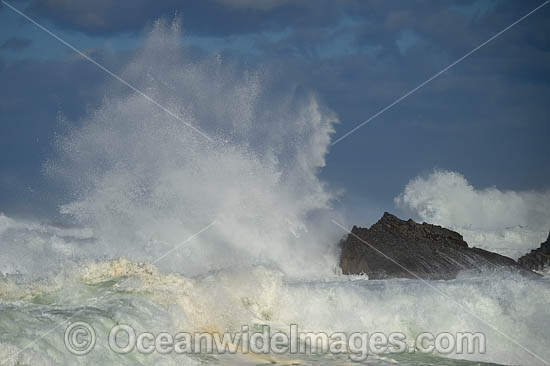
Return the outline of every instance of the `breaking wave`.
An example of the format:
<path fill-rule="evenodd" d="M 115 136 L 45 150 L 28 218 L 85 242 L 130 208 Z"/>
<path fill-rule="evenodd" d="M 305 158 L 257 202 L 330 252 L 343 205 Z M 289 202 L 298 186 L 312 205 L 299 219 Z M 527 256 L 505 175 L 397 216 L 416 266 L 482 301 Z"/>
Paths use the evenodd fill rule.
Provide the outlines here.
<path fill-rule="evenodd" d="M 416 219 L 450 228 L 459 232 L 470 245 L 499 253 L 515 259 L 537 247 L 546 239 L 550 225 L 550 192 L 522 191 L 503 191 L 496 188 L 476 189 L 460 173 L 448 171 L 435 171 L 426 177 L 420 176 L 410 181 L 402 192 L 395 200 L 396 205 L 407 214 Z"/>
<path fill-rule="evenodd" d="M 265 72 L 247 70 L 216 55 L 196 61 L 180 43 L 179 23 L 157 23 L 142 50 L 122 72 L 123 77 L 177 116 L 173 116 L 144 98 L 113 84 L 100 107 L 78 122 L 61 121 L 69 127 L 55 139 L 57 154 L 44 165 L 47 174 L 66 189 L 68 195 L 59 210 L 73 226 L 58 227 L 0 216 L 0 272 L 0 360 L 8 365 L 108 364 L 250 364 L 251 360 L 175 355 L 132 355 L 125 358 L 113 354 L 100 342 L 97 349 L 77 360 L 64 349 L 61 325 L 77 313 L 80 320 L 89 321 L 103 337 L 114 324 L 126 323 L 144 331 L 232 331 L 243 325 L 268 324 L 278 329 L 297 323 L 303 330 L 333 332 L 405 332 L 412 340 L 417 332 L 481 331 L 487 335 L 489 353 L 482 355 L 455 355 L 451 356 L 507 364 L 541 364 L 538 360 L 501 335 L 506 334 L 546 359 L 550 359 L 547 344 L 550 288 L 546 279 L 529 279 L 510 274 L 431 283 L 449 297 L 444 297 L 422 282 L 410 280 L 368 281 L 363 277 L 337 276 L 337 240 L 343 233 L 324 216 L 339 217 L 330 207 L 334 195 L 317 176 L 324 165 L 336 117 L 311 95 L 296 88 L 275 88 Z M 526 208 L 491 227 L 483 215 L 476 217 L 474 224 L 497 230 L 506 225 L 531 224 L 530 203 L 542 197 L 488 190 L 477 192 L 455 173 L 439 173 L 427 181 L 419 179 L 410 183 L 398 202 L 427 220 L 446 225 L 468 226 L 472 210 L 488 208 L 487 216 L 504 206 Z M 404 364 L 447 364 L 451 361 L 434 357 L 423 361 L 411 355 L 394 362 Z M 438 191 L 445 183 L 454 195 L 458 189 L 472 208 L 462 206 Z M 331 358 L 302 360 L 300 364 L 347 364 Z M 500 330 L 501 334 L 458 308 L 456 302 Z M 367 364 L 386 365 L 388 360 L 369 359 Z M 496 208 L 487 197 L 506 201 Z"/>
<path fill-rule="evenodd" d="M 385 333 L 400 332 L 413 340 L 420 332 L 484 332 L 487 338 L 487 354 L 466 355 L 460 354 L 449 357 L 513 365 L 520 364 L 538 365 L 543 363 L 507 338 L 511 338 L 542 358 L 549 358 L 546 341 L 550 335 L 545 324 L 549 314 L 546 300 L 550 295 L 548 279 L 532 280 L 516 275 L 495 274 L 487 278 L 432 282 L 437 291 L 419 281 L 411 280 L 370 281 L 359 277 L 335 276 L 319 280 L 290 278 L 279 271 L 259 266 L 230 269 L 190 278 L 176 273 L 163 273 L 151 264 L 133 262 L 123 259 L 91 263 L 75 271 L 65 271 L 56 277 L 25 284 L 9 277 L 0 278 L 0 321 L 5 329 L 19 329 L 17 337 L 8 332 L 0 336 L 0 355 L 13 357 L 11 364 L 71 364 L 75 357 L 65 352 L 61 329 L 54 336 L 42 339 L 28 352 L 18 353 L 34 337 L 65 321 L 78 311 L 78 319 L 90 322 L 101 337 L 95 350 L 80 360 L 86 364 L 115 364 L 141 362 L 171 365 L 182 364 L 250 364 L 239 357 L 202 359 L 200 355 L 137 355 L 121 358 L 109 350 L 105 340 L 110 328 L 119 323 L 130 324 L 139 332 L 217 332 L 238 331 L 242 325 L 257 326 L 267 324 L 274 330 L 286 330 L 290 324 L 298 324 L 302 331 L 347 332 L 364 331 Z M 422 361 L 413 355 L 403 359 L 390 355 L 404 365 L 426 364 L 442 365 L 450 362 L 432 357 Z M 328 359 L 298 360 L 299 364 L 350 364 L 343 361 Z M 381 359 L 369 358 L 369 364 L 386 365 L 388 359 Z M 461 307 L 468 309 L 475 317 L 464 311 Z M 23 301 L 25 306 L 14 306 Z"/>
<path fill-rule="evenodd" d="M 93 245 L 93 256 L 117 257 L 124 255 L 137 261 L 159 257 L 212 222 L 213 226 L 159 263 L 160 267 L 188 274 L 196 274 L 231 266 L 263 263 L 291 272 L 325 273 L 334 269 L 335 257 L 327 243 L 327 238 L 337 239 L 336 234 L 321 230 L 307 231 L 315 219 L 329 210 L 333 195 L 317 177 L 318 170 L 323 167 L 336 117 L 317 102 L 314 96 L 290 87 L 283 91 L 270 87 L 268 76 L 224 61 L 219 55 L 197 61 L 189 61 L 191 52 L 180 44 L 179 22 L 174 22 L 170 27 L 159 21 L 142 50 L 123 72 L 121 76 L 175 114 L 177 119 L 136 93 L 128 94 L 115 86 L 99 108 L 89 114 L 56 140 L 57 156 L 46 164 L 46 173 L 68 189 L 71 200 L 60 207 L 62 213 L 73 218 L 78 224 L 92 228 L 99 241 Z"/>

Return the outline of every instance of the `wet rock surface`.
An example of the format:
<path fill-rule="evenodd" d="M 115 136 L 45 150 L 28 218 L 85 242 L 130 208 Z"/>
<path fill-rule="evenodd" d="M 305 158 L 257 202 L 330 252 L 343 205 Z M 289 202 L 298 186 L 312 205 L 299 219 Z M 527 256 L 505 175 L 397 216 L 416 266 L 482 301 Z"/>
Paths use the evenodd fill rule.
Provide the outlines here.
<path fill-rule="evenodd" d="M 523 268 L 534 271 L 541 272 L 550 270 L 550 232 L 549 235 L 545 242 L 542 243 L 539 248 L 532 250 L 530 253 L 526 254 L 518 259 L 518 264 Z"/>
<path fill-rule="evenodd" d="M 455 278 L 460 271 L 478 271 L 499 269 L 509 269 L 522 271 L 516 262 L 510 258 L 478 248 L 470 248 L 459 233 L 439 226 L 425 223 L 419 224 L 412 220 L 404 221 L 389 213 L 384 213 L 383 217 L 376 223 L 369 228 L 361 228 L 354 226 L 351 232 L 340 243 L 341 249 L 340 266 L 344 274 L 366 274 L 371 279 L 402 278 L 418 278 L 434 280 Z"/>

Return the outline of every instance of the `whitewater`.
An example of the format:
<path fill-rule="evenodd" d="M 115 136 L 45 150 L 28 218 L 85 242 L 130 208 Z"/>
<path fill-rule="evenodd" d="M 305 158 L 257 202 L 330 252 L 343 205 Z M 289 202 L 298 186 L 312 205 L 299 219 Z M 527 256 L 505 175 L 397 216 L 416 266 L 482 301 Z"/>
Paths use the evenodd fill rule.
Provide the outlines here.
<path fill-rule="evenodd" d="M 529 278 L 511 273 L 487 273 L 482 277 L 465 274 L 451 281 L 387 280 L 374 282 L 360 276 L 342 276 L 338 269 L 338 242 L 346 233 L 330 221 L 346 222 L 344 215 L 331 207 L 340 195 L 319 178 L 338 118 L 312 95 L 281 77 L 225 60 L 219 55 L 191 57 L 192 52 L 182 43 L 180 23 L 157 22 L 151 30 L 144 45 L 120 73 L 122 77 L 175 115 L 171 115 L 115 81 L 107 86 L 102 104 L 77 122 L 61 118 L 54 143 L 56 153 L 44 162 L 44 174 L 67 193 L 58 213 L 49 223 L 0 215 L 0 365 L 253 365 L 266 364 L 345 365 L 356 364 L 344 355 L 309 355 L 253 356 L 249 354 L 115 354 L 107 345 L 108 330 L 117 324 L 129 324 L 137 330 L 155 332 L 237 332 L 243 325 L 284 329 L 296 323 L 302 330 L 316 332 L 402 332 L 411 340 L 420 332 L 483 332 L 487 339 L 487 353 L 439 355 L 412 353 L 368 357 L 362 364 L 441 365 L 549 365 L 550 278 Z M 83 357 L 69 353 L 63 340 L 66 327 L 76 319 L 93 325 L 98 337 L 96 347 Z M 399 198 L 404 206 L 420 205 L 410 195 Z M 482 247 L 484 236 L 476 236 Z"/>

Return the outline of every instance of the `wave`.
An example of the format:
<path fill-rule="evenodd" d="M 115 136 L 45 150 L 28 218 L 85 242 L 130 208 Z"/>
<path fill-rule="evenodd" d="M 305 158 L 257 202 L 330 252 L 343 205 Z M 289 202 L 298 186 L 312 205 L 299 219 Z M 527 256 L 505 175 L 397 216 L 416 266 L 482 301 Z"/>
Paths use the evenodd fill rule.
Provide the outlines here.
<path fill-rule="evenodd" d="M 409 280 L 369 281 L 362 277 L 337 276 L 337 242 L 342 232 L 327 220 L 327 216 L 343 221 L 330 205 L 336 196 L 317 176 L 324 166 L 336 117 L 312 96 L 291 85 L 283 88 L 261 70 L 250 70 L 215 55 L 196 60 L 180 41 L 180 24 L 158 21 L 143 48 L 122 72 L 122 77 L 176 115 L 177 119 L 143 98 L 112 83 L 100 107 L 76 122 L 60 121 L 66 128 L 55 140 L 56 153 L 44 166 L 45 173 L 67 191 L 59 210 L 72 226 L 60 227 L 0 216 L 0 272 L 0 358 L 15 364 L 45 365 L 74 364 L 75 358 L 67 354 L 58 326 L 74 316 L 91 323 L 102 336 L 115 324 L 124 323 L 152 332 L 200 331 L 217 332 L 238 330 L 241 325 L 265 324 L 282 329 L 297 323 L 303 331 L 346 332 L 360 331 L 403 332 L 411 339 L 419 332 L 481 331 L 487 333 L 489 353 L 471 359 L 508 364 L 539 364 L 535 358 L 422 282 Z M 513 275 L 495 274 L 482 279 L 468 278 L 431 284 L 493 326 L 549 360 L 550 356 L 546 342 L 550 335 L 546 322 L 550 315 L 546 300 L 550 295 L 547 279 L 531 280 Z M 79 361 L 84 364 L 200 364 L 205 363 L 240 364 L 234 359 L 133 355 L 125 359 L 112 354 L 102 343 L 98 349 Z M 459 226 L 466 222 L 449 218 L 432 199 L 411 201 L 416 186 L 412 183 L 401 198 L 411 209 L 427 206 L 427 219 Z M 334 358 L 301 362 L 336 364 Z M 199 128 L 209 139 L 188 126 Z M 405 359 L 404 365 L 419 363 Z M 462 359 L 469 355 L 451 355 Z"/>
<path fill-rule="evenodd" d="M 417 280 L 370 281 L 363 278 L 334 276 L 319 280 L 289 278 L 279 271 L 259 266 L 221 271 L 194 277 L 162 272 L 152 265 L 120 260 L 92 262 L 77 271 L 56 277 L 48 286 L 21 287 L 28 305 L 13 307 L 13 290 L 10 299 L 0 290 L 1 323 L 8 329 L 18 326 L 28 327 L 26 331 L 41 333 L 57 322 L 62 322 L 75 312 L 84 310 L 78 317 L 92 323 L 100 335 L 108 334 L 109 328 L 118 323 L 132 324 L 136 329 L 158 332 L 215 332 L 238 331 L 242 325 L 268 324 L 272 329 L 286 330 L 290 324 L 299 324 L 300 330 L 318 332 L 347 332 L 362 331 L 390 333 L 403 332 L 409 341 L 422 332 L 484 332 L 487 338 L 488 354 L 466 355 L 450 355 L 450 357 L 505 364 L 543 364 L 507 338 L 504 334 L 543 358 L 550 357 L 546 344 L 550 332 L 544 325 L 550 314 L 546 302 L 550 292 L 547 279 L 534 280 L 515 275 L 496 274 L 487 278 L 473 278 L 430 282 L 438 291 Z M 64 359 L 62 338 L 44 342 L 43 354 L 57 355 L 51 360 L 61 363 Z M 106 348 L 105 352 L 93 351 L 87 361 L 112 363 L 114 355 Z M 26 339 L 21 334 L 11 339 L 5 339 L 9 332 L 0 337 L 1 343 L 11 344 L 7 350 L 24 346 Z M 60 352 L 45 351 L 54 344 Z M 462 307 L 477 315 L 471 317 Z M 173 361 L 168 355 L 163 362 Z M 5 286 L 6 279 L 0 282 Z"/>
<path fill-rule="evenodd" d="M 329 214 L 334 195 L 316 175 L 324 165 L 336 116 L 320 105 L 312 94 L 301 92 L 291 85 L 281 90 L 272 86 L 267 73 L 243 68 L 216 55 L 195 61 L 187 48 L 181 46 L 179 21 L 169 25 L 160 20 L 149 35 L 144 47 L 121 73 L 123 78 L 178 116 L 173 117 L 144 98 L 113 86 L 101 106 L 76 123 L 62 122 L 70 127 L 56 138 L 56 155 L 45 164 L 45 172 L 67 190 L 68 201 L 61 206 L 61 213 L 83 226 L 90 227 L 99 240 L 93 247 L 93 255 L 116 258 L 124 255 L 137 261 L 158 257 L 214 221 L 213 227 L 162 261 L 161 267 L 189 274 L 196 274 L 230 266 L 259 264 L 274 265 L 288 272 L 326 273 L 335 267 L 336 260 L 329 239 L 337 242 L 338 231 L 319 224 L 314 231 L 308 231 L 318 217 Z M 195 131 L 190 125 L 208 135 L 212 141 Z"/>
<path fill-rule="evenodd" d="M 496 188 L 476 189 L 460 173 L 435 169 L 431 174 L 414 178 L 406 186 L 404 190 L 395 200 L 396 206 L 413 218 L 450 228 L 459 232 L 470 245 L 505 255 L 516 259 L 537 247 L 546 239 L 550 225 L 550 191 L 503 191 Z"/>

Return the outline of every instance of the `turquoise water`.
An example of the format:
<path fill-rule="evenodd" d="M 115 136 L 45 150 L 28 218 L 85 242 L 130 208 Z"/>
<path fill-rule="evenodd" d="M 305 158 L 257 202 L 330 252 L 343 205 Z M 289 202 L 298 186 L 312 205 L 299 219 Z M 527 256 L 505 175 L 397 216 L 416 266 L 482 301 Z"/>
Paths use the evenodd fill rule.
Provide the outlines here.
<path fill-rule="evenodd" d="M 0 365 L 263 365 L 267 364 L 354 365 L 347 355 L 303 354 L 262 355 L 252 354 L 143 354 L 133 351 L 124 355 L 111 351 L 107 338 L 114 325 L 129 324 L 139 333 L 235 332 L 245 325 L 254 330 L 266 325 L 279 332 L 293 324 L 303 331 L 351 334 L 355 332 L 403 333 L 410 347 L 419 333 L 482 332 L 486 337 L 486 353 L 434 355 L 416 353 L 373 355 L 361 363 L 377 365 L 478 365 L 483 362 L 511 365 L 545 365 L 549 357 L 550 284 L 547 278 L 535 280 L 504 273 L 488 273 L 482 278 L 462 277 L 450 282 L 426 282 L 406 280 L 377 281 L 338 275 L 338 241 L 347 233 L 331 221 L 346 223 L 345 213 L 332 208 L 342 193 L 320 179 L 338 117 L 311 94 L 300 91 L 291 80 L 278 80 L 260 70 L 245 70 L 215 54 L 200 60 L 190 57 L 182 44 L 180 24 L 156 23 L 142 47 L 119 75 L 174 113 L 167 114 L 144 98 L 116 84 L 106 85 L 103 102 L 79 121 L 67 121 L 60 117 L 60 131 L 52 145 L 52 156 L 45 157 L 43 172 L 64 190 L 63 202 L 46 223 L 0 215 L 0 340 Z M 87 355 L 76 356 L 66 348 L 65 332 L 78 321 L 87 323 L 96 333 L 96 343 Z M 495 241 L 510 249 L 515 244 L 531 245 L 523 230 L 504 236 L 479 234 L 474 224 L 469 233 L 480 246 L 490 249 Z M 72 333 L 78 345 L 87 340 L 82 333 Z M 208 140 L 188 127 L 192 125 L 212 137 Z"/>
<path fill-rule="evenodd" d="M 308 280 L 286 277 L 282 273 L 262 267 L 244 268 L 195 277 L 161 273 L 153 266 L 121 260 L 90 264 L 72 272 L 28 282 L 20 278 L 4 277 L 0 283 L 0 359 L 4 360 L 3 365 L 134 365 L 139 364 L 171 365 L 194 364 L 247 365 L 273 364 L 344 365 L 356 364 L 347 355 L 313 354 L 197 354 L 141 354 L 135 350 L 123 356 L 114 352 L 108 346 L 108 335 L 112 327 L 120 323 L 131 325 L 138 333 L 146 331 L 157 333 L 238 331 L 243 324 L 254 328 L 266 323 L 273 330 L 286 330 L 290 324 L 297 324 L 301 330 L 319 332 L 403 332 L 410 341 L 420 332 L 465 331 L 485 332 L 487 339 L 487 354 L 445 355 L 415 353 L 371 355 L 360 364 L 385 365 L 479 365 L 483 362 L 511 365 L 538 365 L 543 363 L 487 326 L 484 321 L 510 336 L 542 358 L 550 356 L 546 346 L 550 331 L 545 323 L 550 317 L 550 312 L 544 297 L 550 295 L 550 283 L 547 279 L 531 280 L 510 275 L 497 275 L 483 279 L 472 278 L 445 282 L 436 281 L 429 284 L 408 280 L 376 281 L 340 276 Z M 68 351 L 64 343 L 64 331 L 74 321 L 85 321 L 95 328 L 96 346 L 85 356 L 75 356 Z M 469 311 L 475 313 L 480 319 L 468 315 Z M 430 286 L 446 294 L 441 295 Z"/>

